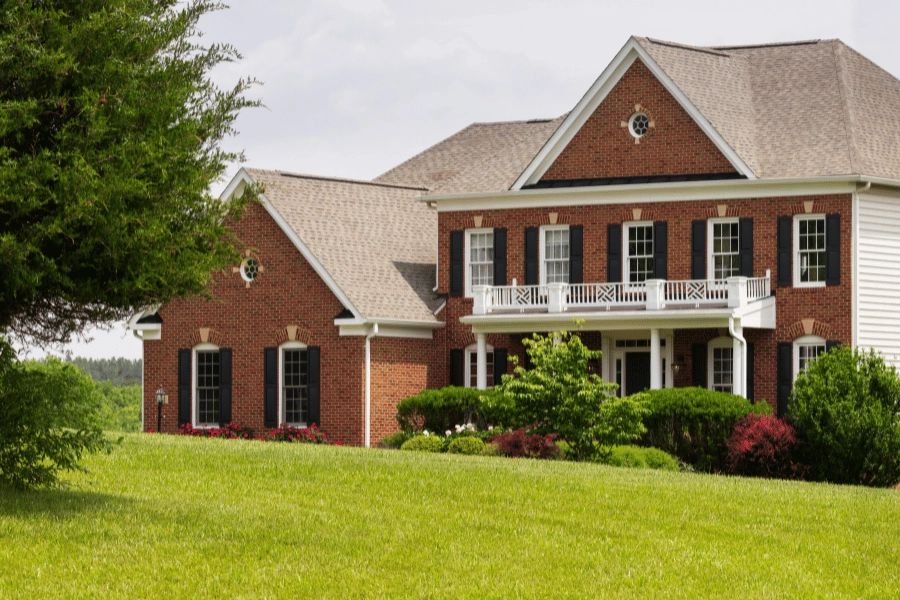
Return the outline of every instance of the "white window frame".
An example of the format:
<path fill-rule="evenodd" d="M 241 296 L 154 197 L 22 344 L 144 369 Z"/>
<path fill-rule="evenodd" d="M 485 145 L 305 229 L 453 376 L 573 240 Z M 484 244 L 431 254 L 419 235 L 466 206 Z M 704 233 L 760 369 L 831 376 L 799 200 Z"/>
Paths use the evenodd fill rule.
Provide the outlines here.
<path fill-rule="evenodd" d="M 546 244 L 546 233 L 552 231 L 569 231 L 569 261 L 571 261 L 571 234 L 569 225 L 549 225 L 540 227 L 539 246 L 539 280 L 542 286 L 547 284 L 546 254 L 545 250 Z M 570 269 L 568 279 L 572 278 Z"/>
<path fill-rule="evenodd" d="M 649 257 L 654 260 L 656 240 L 653 229 L 654 221 L 632 221 L 623 223 L 622 250 L 622 257 L 623 263 L 622 267 L 623 281 L 626 285 L 643 285 L 643 281 L 638 284 L 631 282 L 630 277 L 631 272 L 630 267 L 629 243 L 630 231 L 632 228 L 645 227 L 650 227 L 653 246 Z M 652 273 L 647 279 L 653 279 Z"/>
<path fill-rule="evenodd" d="M 735 363 L 734 346 L 733 338 L 726 336 L 721 336 L 709 341 L 707 348 L 707 389 L 715 391 L 724 391 L 722 390 L 716 390 L 714 380 L 714 349 L 729 349 L 732 353 L 732 357 L 731 361 L 732 367 L 731 379 L 732 381 L 729 393 L 734 393 L 736 378 L 734 370 Z"/>
<path fill-rule="evenodd" d="M 464 350 L 464 387 L 470 388 L 475 387 L 471 381 L 471 372 L 470 372 L 472 361 L 477 361 L 477 343 L 467 346 Z M 486 345 L 486 354 L 493 354 L 494 350 L 493 345 Z M 489 370 L 487 375 L 491 375 L 490 370 Z M 495 380 L 494 385 L 498 384 Z M 492 360 L 490 364 L 494 364 Z M 493 387 L 489 385 L 489 389 Z"/>
<path fill-rule="evenodd" d="M 827 351 L 827 343 L 825 339 L 815 335 L 804 335 L 794 340 L 792 345 L 793 359 L 793 378 L 795 381 L 800 372 L 800 350 L 801 346 L 806 347 L 821 346 L 823 349 L 823 353 Z"/>
<path fill-rule="evenodd" d="M 490 233 L 493 237 L 494 233 L 493 228 L 476 228 L 465 230 L 464 241 L 464 296 L 468 298 L 473 298 L 473 287 L 472 283 L 470 259 L 471 253 L 471 236 L 474 234 L 485 234 Z M 496 261 L 496 255 L 493 260 Z M 494 284 L 492 278 L 491 284 Z M 494 264 L 492 260 L 492 265 Z"/>
<path fill-rule="evenodd" d="M 792 248 L 793 256 L 793 279 L 794 287 L 826 287 L 826 280 L 811 282 L 801 282 L 800 277 L 800 248 L 799 241 L 800 237 L 799 226 L 800 221 L 811 220 L 821 220 L 823 224 L 823 230 L 825 233 L 825 246 L 822 250 L 826 257 L 826 266 L 827 264 L 827 223 L 825 214 L 796 214 L 793 220 L 793 244 Z M 826 267 L 826 279 L 827 277 L 827 265 Z"/>
<path fill-rule="evenodd" d="M 282 344 L 278 347 L 278 424 L 286 423 L 287 425 L 295 427 L 306 427 L 308 423 L 302 422 L 294 422 L 288 423 L 286 420 L 286 402 L 284 396 L 284 350 L 308 350 L 308 346 L 302 342 L 294 341 L 289 341 Z"/>
<path fill-rule="evenodd" d="M 192 360 L 191 365 L 192 377 L 191 400 L 191 423 L 194 428 L 203 429 L 219 427 L 219 423 L 202 423 L 198 422 L 199 410 L 198 385 L 198 370 L 199 362 L 197 356 L 199 352 L 217 352 L 221 349 L 217 345 L 210 343 L 202 343 L 192 347 Z M 221 361 L 220 363 L 220 412 L 221 410 Z"/>
<path fill-rule="evenodd" d="M 707 234 L 707 278 L 711 281 L 719 281 L 724 282 L 724 279 L 715 279 L 714 250 L 714 230 L 716 224 L 738 224 L 738 251 L 737 255 L 740 256 L 740 231 L 739 218 L 733 217 L 725 217 L 723 218 L 714 218 L 708 219 Z M 738 276 L 740 273 L 740 269 L 738 269 Z"/>

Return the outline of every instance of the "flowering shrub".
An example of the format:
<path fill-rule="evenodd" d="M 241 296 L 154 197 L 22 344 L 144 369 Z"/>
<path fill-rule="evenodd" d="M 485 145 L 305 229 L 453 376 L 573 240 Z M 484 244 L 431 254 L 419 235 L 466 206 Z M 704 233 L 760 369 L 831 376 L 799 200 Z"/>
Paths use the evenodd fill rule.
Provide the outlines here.
<path fill-rule="evenodd" d="M 516 458 L 523 457 L 527 458 L 554 459 L 560 454 L 560 448 L 554 443 L 559 434 L 553 433 L 547 435 L 533 434 L 526 434 L 526 427 L 516 430 L 502 433 L 493 437 L 491 443 L 496 446 L 500 453 L 506 456 Z"/>
<path fill-rule="evenodd" d="M 211 428 L 195 428 L 189 423 L 185 424 L 180 427 L 180 434 L 195 437 L 234 439 L 253 439 L 253 430 L 238 424 L 231 422 L 223 427 Z"/>
<path fill-rule="evenodd" d="M 326 434 L 318 429 L 317 424 L 312 424 L 308 427 L 301 428 L 290 426 L 286 424 L 282 424 L 266 437 L 266 441 L 289 442 L 319 444 L 329 444 Z"/>
<path fill-rule="evenodd" d="M 727 441 L 728 455 L 727 463 L 731 474 L 771 478 L 800 479 L 806 476 L 809 469 L 797 460 L 800 448 L 800 442 L 793 427 L 788 423 L 774 416 L 750 414 L 737 423 L 731 436 Z"/>

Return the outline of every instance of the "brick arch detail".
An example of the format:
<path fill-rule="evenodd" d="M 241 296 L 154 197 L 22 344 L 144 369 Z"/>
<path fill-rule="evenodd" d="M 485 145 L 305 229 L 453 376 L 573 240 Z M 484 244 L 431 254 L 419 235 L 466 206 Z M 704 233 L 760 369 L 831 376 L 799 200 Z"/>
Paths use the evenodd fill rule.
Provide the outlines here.
<path fill-rule="evenodd" d="M 789 338 L 793 340 L 806 335 L 815 335 L 827 340 L 831 335 L 831 326 L 826 323 L 812 319 L 801 319 L 790 326 L 789 331 Z"/>
<path fill-rule="evenodd" d="M 311 337 L 311 333 L 309 329 L 298 325 L 288 325 L 278 331 L 276 338 L 277 346 L 289 341 L 297 341 L 310 346 Z"/>
<path fill-rule="evenodd" d="M 210 343 L 221 347 L 224 342 L 224 337 L 222 333 L 216 330 L 209 328 L 199 328 L 191 333 L 189 340 L 192 347 L 202 343 Z"/>

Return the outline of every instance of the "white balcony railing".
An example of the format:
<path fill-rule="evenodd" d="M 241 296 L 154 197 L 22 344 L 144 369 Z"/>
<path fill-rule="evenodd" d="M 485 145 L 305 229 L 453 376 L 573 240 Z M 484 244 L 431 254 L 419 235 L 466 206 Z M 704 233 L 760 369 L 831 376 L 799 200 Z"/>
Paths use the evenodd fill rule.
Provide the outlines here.
<path fill-rule="evenodd" d="M 496 312 L 542 312 L 557 313 L 569 310 L 580 310 L 626 308 L 658 310 L 668 307 L 700 307 L 704 305 L 722 304 L 734 308 L 771 296 L 770 270 L 765 276 L 756 278 L 732 277 L 725 280 L 689 280 L 683 281 L 649 280 L 638 283 L 601 283 L 573 284 L 557 283 L 527 286 L 474 286 L 474 315 L 484 315 Z"/>

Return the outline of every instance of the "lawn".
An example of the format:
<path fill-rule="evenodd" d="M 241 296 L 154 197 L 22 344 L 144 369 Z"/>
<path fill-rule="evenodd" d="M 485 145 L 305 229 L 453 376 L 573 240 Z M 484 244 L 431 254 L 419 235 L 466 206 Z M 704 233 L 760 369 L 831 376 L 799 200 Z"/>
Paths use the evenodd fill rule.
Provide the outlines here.
<path fill-rule="evenodd" d="M 740 597 L 896 597 L 900 586 L 900 491 L 622 469 L 595 465 L 176 437 L 133 434 L 114 453 L 87 459 L 88 473 L 70 475 L 68 489 L 28 493 L 0 490 L 0 598 L 79 597 L 375 598 Z"/>

